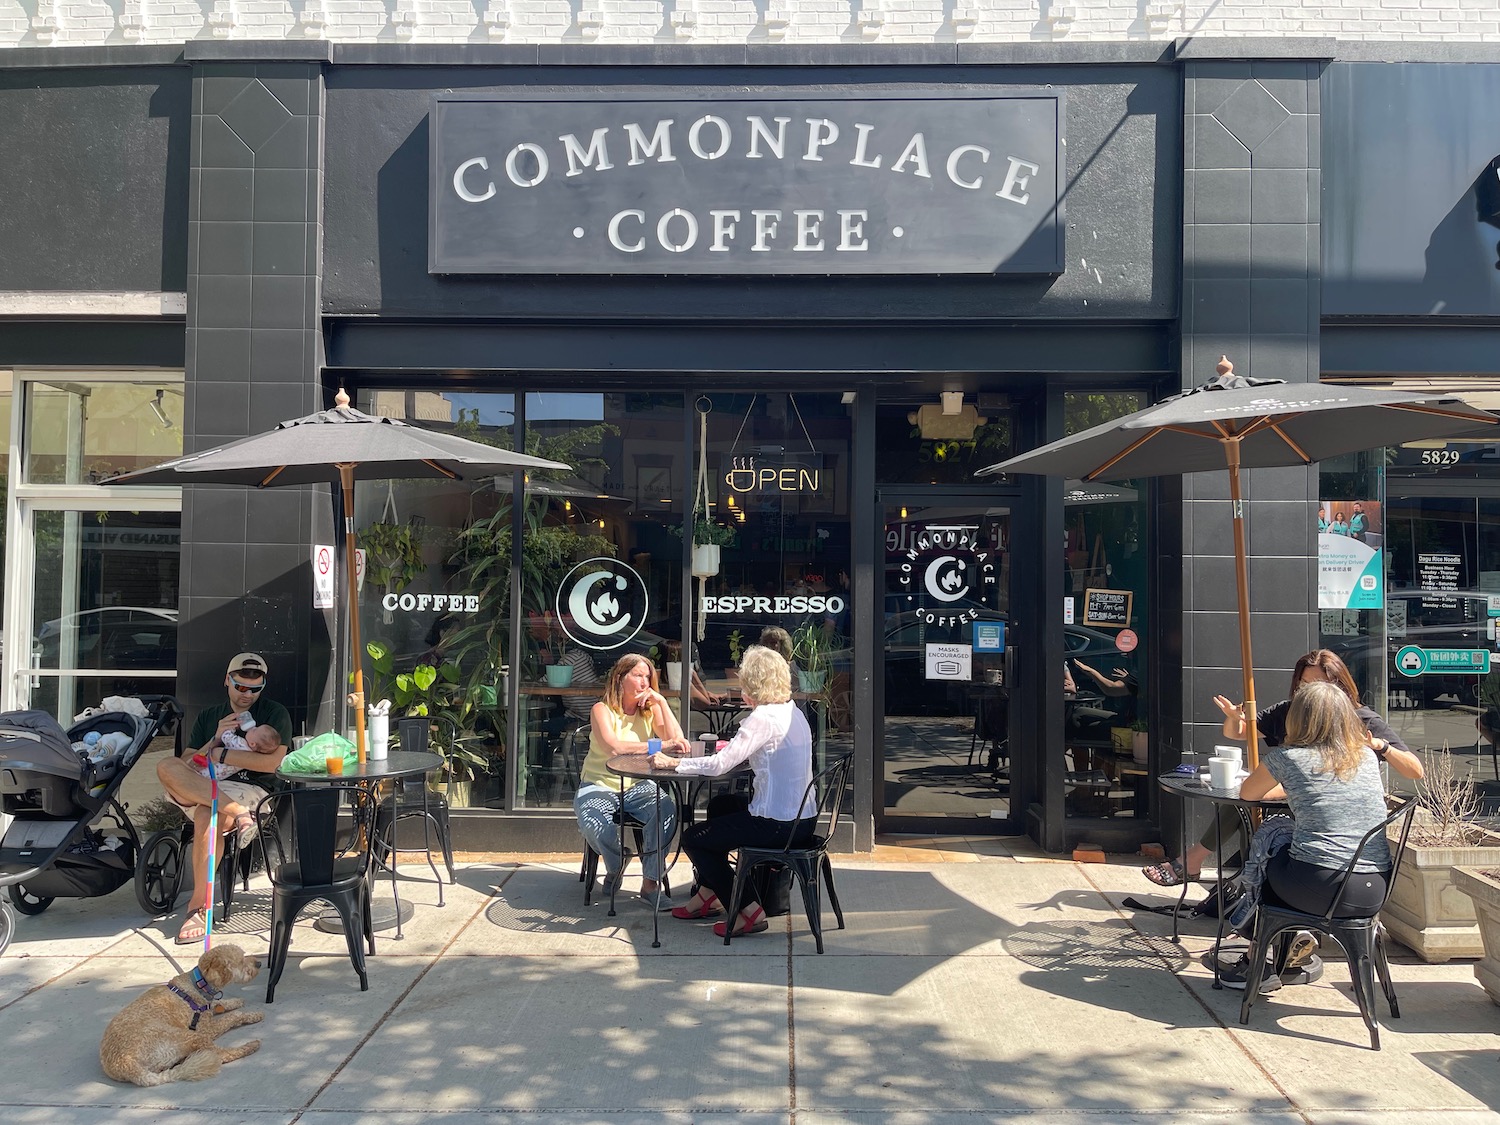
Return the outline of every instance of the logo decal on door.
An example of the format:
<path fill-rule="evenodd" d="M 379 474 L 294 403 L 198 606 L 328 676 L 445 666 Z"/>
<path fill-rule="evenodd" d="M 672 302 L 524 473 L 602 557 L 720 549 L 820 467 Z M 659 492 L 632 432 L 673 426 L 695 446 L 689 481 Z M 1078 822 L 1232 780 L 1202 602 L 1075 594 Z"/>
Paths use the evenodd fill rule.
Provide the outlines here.
<path fill-rule="evenodd" d="M 899 581 L 903 592 L 922 598 L 915 611 L 923 622 L 930 625 L 955 626 L 975 620 L 991 594 L 996 580 L 995 566 L 991 554 L 980 542 L 979 524 L 934 524 L 917 527 L 899 567 Z"/>

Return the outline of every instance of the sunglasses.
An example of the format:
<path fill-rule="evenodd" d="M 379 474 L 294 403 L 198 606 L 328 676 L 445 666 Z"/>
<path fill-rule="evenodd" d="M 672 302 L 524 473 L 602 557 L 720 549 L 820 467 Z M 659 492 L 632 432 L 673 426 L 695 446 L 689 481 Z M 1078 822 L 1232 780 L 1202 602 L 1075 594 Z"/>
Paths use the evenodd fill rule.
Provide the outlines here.
<path fill-rule="evenodd" d="M 231 676 L 229 681 L 235 690 L 252 694 L 259 694 L 266 686 L 264 682 L 257 685 L 248 685 L 242 684 Z"/>

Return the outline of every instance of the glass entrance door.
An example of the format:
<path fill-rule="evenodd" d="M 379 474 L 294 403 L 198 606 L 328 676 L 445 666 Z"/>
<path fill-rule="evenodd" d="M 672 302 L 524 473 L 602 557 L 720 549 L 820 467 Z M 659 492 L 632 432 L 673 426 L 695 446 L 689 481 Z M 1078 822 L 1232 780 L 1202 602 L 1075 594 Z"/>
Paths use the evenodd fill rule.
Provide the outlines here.
<path fill-rule="evenodd" d="M 877 798 L 879 831 L 1013 832 L 1009 792 L 1010 708 L 1006 647 L 1009 609 L 1011 505 L 980 501 L 947 505 L 904 503 L 888 499 L 884 506 L 884 638 L 877 648 L 884 668 L 884 737 L 876 761 L 876 776 L 883 778 L 883 795 Z"/>

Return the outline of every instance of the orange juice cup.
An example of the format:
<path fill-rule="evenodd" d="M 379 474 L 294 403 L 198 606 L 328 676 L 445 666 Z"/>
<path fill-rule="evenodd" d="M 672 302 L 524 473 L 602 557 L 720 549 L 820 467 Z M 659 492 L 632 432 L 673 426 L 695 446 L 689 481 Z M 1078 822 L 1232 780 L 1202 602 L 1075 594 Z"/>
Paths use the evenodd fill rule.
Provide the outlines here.
<path fill-rule="evenodd" d="M 327 771 L 330 776 L 342 776 L 344 771 L 344 757 L 340 753 L 339 755 L 329 755 L 326 760 L 327 767 Z"/>

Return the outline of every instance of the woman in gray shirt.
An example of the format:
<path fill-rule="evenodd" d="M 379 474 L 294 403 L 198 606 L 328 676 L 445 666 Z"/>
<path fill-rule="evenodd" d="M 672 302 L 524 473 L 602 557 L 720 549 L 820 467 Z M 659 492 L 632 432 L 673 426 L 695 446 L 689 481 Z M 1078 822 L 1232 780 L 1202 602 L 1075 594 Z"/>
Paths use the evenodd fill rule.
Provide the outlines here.
<path fill-rule="evenodd" d="M 1286 744 L 1267 749 L 1257 769 L 1241 784 L 1241 796 L 1253 799 L 1283 796 L 1291 808 L 1295 824 L 1290 847 L 1269 857 L 1262 894 L 1265 900 L 1317 915 L 1326 911 L 1337 893 L 1343 872 L 1366 834 L 1386 817 L 1387 811 L 1377 759 L 1369 746 L 1365 725 L 1343 690 L 1334 683 L 1307 684 L 1293 696 L 1287 717 Z M 1377 836 L 1366 849 L 1347 884 L 1335 914 L 1342 917 L 1369 915 L 1383 903 L 1391 859 L 1385 839 Z"/>

